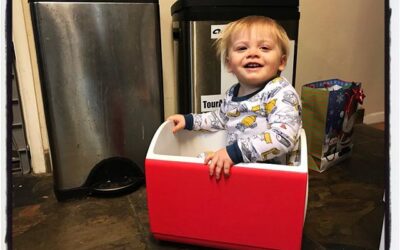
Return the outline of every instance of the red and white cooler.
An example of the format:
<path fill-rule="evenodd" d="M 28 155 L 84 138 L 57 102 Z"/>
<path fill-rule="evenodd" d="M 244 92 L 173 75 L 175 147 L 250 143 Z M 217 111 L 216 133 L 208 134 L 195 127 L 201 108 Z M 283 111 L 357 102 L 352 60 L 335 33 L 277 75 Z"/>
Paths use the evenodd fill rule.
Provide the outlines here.
<path fill-rule="evenodd" d="M 227 178 L 223 176 L 219 181 L 209 175 L 208 167 L 203 163 L 203 158 L 196 157 L 202 152 L 215 151 L 225 146 L 225 132 L 181 131 L 176 134 L 172 134 L 172 122 L 166 121 L 159 127 L 152 140 L 145 161 L 145 170 L 148 208 L 151 234 L 157 239 L 228 249 L 300 249 L 307 202 L 308 176 L 306 136 L 303 129 L 301 133 L 300 165 L 292 166 L 258 163 L 243 163 L 235 165 L 231 168 L 231 175 Z"/>

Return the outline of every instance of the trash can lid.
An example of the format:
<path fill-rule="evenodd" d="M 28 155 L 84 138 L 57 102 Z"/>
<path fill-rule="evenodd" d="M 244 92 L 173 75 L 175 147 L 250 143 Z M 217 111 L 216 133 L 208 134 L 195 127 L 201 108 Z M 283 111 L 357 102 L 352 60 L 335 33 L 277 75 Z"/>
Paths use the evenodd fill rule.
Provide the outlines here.
<path fill-rule="evenodd" d="M 41 2 L 45 3 L 45 2 L 70 3 L 94 3 L 92 2 L 101 3 L 121 3 L 146 4 L 158 4 L 159 2 L 159 0 L 28 0 L 29 3 L 37 3 Z"/>
<path fill-rule="evenodd" d="M 171 14 L 174 20 L 186 21 L 207 20 L 232 20 L 249 15 L 262 15 L 269 16 L 276 19 L 299 19 L 299 11 L 298 13 L 299 0 L 177 0 L 171 7 Z"/>
<path fill-rule="evenodd" d="M 299 0 L 178 0 L 171 6 L 171 13 L 172 15 L 183 10 L 187 8 L 206 7 L 218 8 L 221 7 L 299 7 Z"/>

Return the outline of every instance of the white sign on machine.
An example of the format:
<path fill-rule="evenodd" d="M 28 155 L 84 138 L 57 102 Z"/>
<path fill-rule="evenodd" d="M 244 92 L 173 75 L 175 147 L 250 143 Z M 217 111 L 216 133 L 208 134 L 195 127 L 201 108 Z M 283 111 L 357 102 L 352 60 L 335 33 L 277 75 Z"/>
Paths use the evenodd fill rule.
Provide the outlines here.
<path fill-rule="evenodd" d="M 220 107 L 223 98 L 225 93 L 231 85 L 238 83 L 237 79 L 232 73 L 228 72 L 224 64 L 224 60 L 221 54 L 221 73 L 220 77 L 221 93 L 217 95 L 201 95 L 201 112 L 205 112 L 212 111 Z M 289 44 L 291 53 L 289 55 L 288 59 L 287 64 L 284 71 L 282 71 L 281 76 L 285 77 L 289 82 L 292 82 L 293 74 L 294 55 L 295 41 L 291 39 Z M 217 39 L 220 35 L 226 25 L 211 25 L 211 39 Z"/>

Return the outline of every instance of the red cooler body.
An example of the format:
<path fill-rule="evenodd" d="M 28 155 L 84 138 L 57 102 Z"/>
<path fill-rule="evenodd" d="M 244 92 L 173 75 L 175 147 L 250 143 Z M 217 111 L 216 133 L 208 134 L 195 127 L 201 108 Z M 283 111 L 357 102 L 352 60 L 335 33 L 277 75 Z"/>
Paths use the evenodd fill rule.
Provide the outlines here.
<path fill-rule="evenodd" d="M 172 122 L 167 121 L 161 125 L 154 136 L 149 148 L 145 163 L 146 182 L 150 229 L 155 238 L 162 240 L 174 241 L 205 246 L 230 249 L 300 249 L 307 201 L 308 175 L 306 141 L 304 130 L 301 135 L 301 161 L 299 166 L 289 166 L 257 163 L 239 164 L 232 167 L 230 178 L 223 177 L 218 181 L 213 177 L 209 177 L 208 167 L 204 164 L 202 158 L 197 157 L 201 152 L 214 151 L 224 146 L 226 135 L 224 131 L 214 132 L 182 131 L 174 135 L 172 131 Z"/>

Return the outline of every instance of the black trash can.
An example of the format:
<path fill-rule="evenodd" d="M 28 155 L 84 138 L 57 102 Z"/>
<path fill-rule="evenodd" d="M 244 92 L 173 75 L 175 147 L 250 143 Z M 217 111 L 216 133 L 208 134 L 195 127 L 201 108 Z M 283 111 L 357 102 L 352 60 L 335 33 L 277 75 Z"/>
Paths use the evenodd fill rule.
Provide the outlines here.
<path fill-rule="evenodd" d="M 176 73 L 178 84 L 178 113 L 185 113 L 193 112 L 197 113 L 210 111 L 218 107 L 219 102 L 228 87 L 237 82 L 236 78 L 227 72 L 217 55 L 215 49 L 212 45 L 222 27 L 231 21 L 250 15 L 258 15 L 267 16 L 276 20 L 286 31 L 290 39 L 291 50 L 286 68 L 282 73 L 294 86 L 296 76 L 295 71 L 297 51 L 298 25 L 300 14 L 298 8 L 299 0 L 178 0 L 171 6 L 171 12 L 173 19 L 174 46 Z"/>

